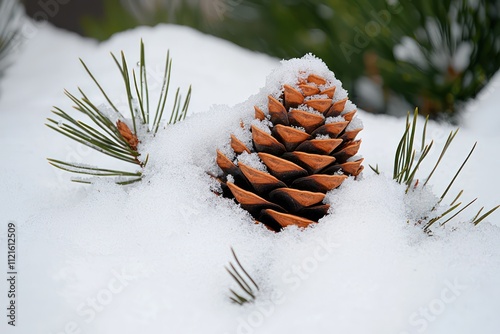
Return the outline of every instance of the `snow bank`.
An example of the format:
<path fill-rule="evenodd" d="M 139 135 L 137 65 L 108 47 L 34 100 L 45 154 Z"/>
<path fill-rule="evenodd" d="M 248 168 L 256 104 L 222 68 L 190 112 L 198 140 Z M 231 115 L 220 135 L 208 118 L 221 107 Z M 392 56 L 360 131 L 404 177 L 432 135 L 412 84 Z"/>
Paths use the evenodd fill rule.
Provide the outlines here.
<path fill-rule="evenodd" d="M 3 140 L 5 161 L 0 167 L 3 177 L 0 198 L 3 219 L 17 222 L 19 234 L 19 320 L 15 331 L 0 321 L 0 329 L 9 333 L 257 333 L 497 333 L 500 329 L 497 318 L 500 301 L 500 229 L 484 221 L 477 229 L 461 223 L 436 231 L 432 238 L 423 234 L 420 226 L 414 226 L 415 217 L 425 211 L 434 195 L 428 191 L 405 198 L 404 189 L 383 175 L 377 177 L 367 169 L 361 181 L 346 180 L 342 187 L 328 194 L 327 200 L 332 206 L 331 213 L 307 231 L 289 227 L 277 235 L 254 223 L 249 215 L 230 200 L 215 196 L 209 188 L 214 182 L 205 172 L 215 169 L 215 149 L 227 143 L 230 134 L 238 128 L 241 117 L 254 112 L 246 109 L 268 92 L 260 90 L 272 68 L 279 64 L 275 59 L 246 51 L 231 44 L 183 27 L 168 26 L 138 29 L 123 33 L 100 45 L 42 25 L 37 39 L 27 41 L 23 54 L 2 83 L 3 94 L 0 98 L 0 135 Z M 148 178 L 138 184 L 125 188 L 104 182 L 88 187 L 68 183 L 69 176 L 52 170 L 43 158 L 62 156 L 87 159 L 88 153 L 42 126 L 52 104 L 69 109 L 61 89 L 79 86 L 92 92 L 92 86 L 76 60 L 80 55 L 114 94 L 120 94 L 122 86 L 106 52 L 124 50 L 130 58 L 138 51 L 139 39 L 144 38 L 150 64 L 162 64 L 167 47 L 174 58 L 173 86 L 194 84 L 193 101 L 188 119 L 164 131 L 146 147 L 151 156 Z M 360 152 L 371 165 L 377 164 L 390 175 L 394 151 L 404 126 L 404 120 L 358 112 L 365 128 L 359 135 L 364 141 Z M 235 248 L 241 262 L 261 287 L 256 303 L 242 307 L 229 303 L 229 288 L 238 288 L 223 268 L 231 259 L 230 247 Z M 491 176 L 487 182 L 478 181 L 477 172 L 487 159 L 476 155 L 457 182 L 457 187 L 484 201 L 498 202 L 499 179 Z M 460 164 L 480 129 L 461 132 L 432 182 L 437 193 L 443 190 L 450 175 Z M 431 123 L 427 133 L 442 145 L 451 127 Z M 493 157 L 498 149 L 494 142 L 485 140 L 479 144 Z M 35 54 L 52 66 L 32 65 Z M 67 45 L 66 52 L 52 52 L 54 45 Z M 6 227 L 0 230 L 0 245 L 6 241 Z M 1 256 L 0 267 L 6 268 L 6 256 Z M 497 212 L 488 219 L 495 222 L 499 217 Z M 0 284 L 0 291 L 7 291 L 6 282 Z M 437 159 L 436 149 L 428 159 Z M 226 106 L 248 100 L 234 107 Z"/>

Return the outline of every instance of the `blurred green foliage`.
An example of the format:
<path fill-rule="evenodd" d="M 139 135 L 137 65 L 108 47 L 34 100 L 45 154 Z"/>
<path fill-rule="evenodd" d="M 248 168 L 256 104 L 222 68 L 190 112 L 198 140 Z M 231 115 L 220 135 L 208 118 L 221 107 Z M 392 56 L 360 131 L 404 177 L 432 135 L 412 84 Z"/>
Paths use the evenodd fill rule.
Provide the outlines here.
<path fill-rule="evenodd" d="M 17 39 L 20 27 L 20 18 L 22 9 L 17 0 L 0 0 L 0 76 L 1 78 L 7 66 L 9 65 L 10 55 L 17 45 L 18 40 Z"/>
<path fill-rule="evenodd" d="M 135 27 L 140 24 L 123 6 L 120 0 L 104 0 L 104 8 L 105 16 L 102 18 L 91 16 L 84 16 L 81 23 L 87 35 L 91 36 L 100 40 L 106 40 L 114 33 L 134 28 Z"/>
<path fill-rule="evenodd" d="M 89 34 L 100 39 L 106 38 L 114 32 L 140 24 L 153 25 L 162 22 L 174 23 L 191 26 L 203 32 L 224 38 L 244 47 L 282 58 L 300 57 L 309 51 L 323 59 L 342 81 L 351 94 L 354 102 L 364 108 L 377 112 L 386 112 L 389 97 L 401 97 L 414 106 L 419 107 L 421 113 L 433 116 L 453 116 L 460 108 L 461 103 L 475 96 L 500 67 L 500 0 L 442 0 L 438 1 L 418 0 L 360 0 L 354 1 L 332 0 L 287 0 L 278 2 L 269 0 L 216 0 L 212 1 L 188 0 L 174 2 L 165 0 L 134 1 L 130 0 L 105 0 L 107 16 L 100 21 L 87 19 L 84 24 Z M 385 103 L 381 108 L 362 98 L 362 92 L 357 92 L 355 82 L 362 77 L 367 77 L 376 85 L 380 86 Z"/>

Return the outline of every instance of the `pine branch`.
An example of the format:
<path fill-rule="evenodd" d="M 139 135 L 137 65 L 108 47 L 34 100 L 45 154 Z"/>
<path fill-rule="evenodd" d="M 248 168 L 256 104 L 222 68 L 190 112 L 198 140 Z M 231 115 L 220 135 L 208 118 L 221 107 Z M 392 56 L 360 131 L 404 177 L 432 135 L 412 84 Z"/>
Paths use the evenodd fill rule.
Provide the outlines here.
<path fill-rule="evenodd" d="M 405 130 L 397 147 L 395 154 L 394 162 L 393 179 L 400 184 L 406 184 L 406 194 L 410 191 L 412 184 L 416 188 L 418 184 L 418 180 L 414 181 L 419 168 L 425 160 L 433 145 L 433 141 L 426 143 L 426 134 L 428 121 L 428 117 L 426 118 L 422 133 L 421 146 L 418 159 L 416 159 L 417 154 L 414 148 L 417 121 L 418 117 L 418 109 L 416 109 L 411 121 L 409 113 L 406 119 Z M 437 222 L 441 221 L 450 215 L 452 215 L 438 225 L 442 226 L 455 218 L 477 200 L 477 198 L 473 200 L 464 206 L 458 201 L 464 191 L 461 190 L 445 211 L 433 218 L 422 219 L 424 232 L 429 233 L 432 226 Z M 475 143 L 465 159 L 430 212 L 434 212 L 448 193 L 471 156 L 476 147 L 477 143 Z M 428 183 L 443 159 L 448 149 L 458 132 L 458 130 L 451 131 L 445 143 L 437 160 L 422 187 L 426 187 Z M 481 216 L 482 207 L 471 221 L 473 225 L 477 225 L 500 207 L 496 206 Z M 376 174 L 380 174 L 377 164 L 376 168 L 369 166 Z"/>
<path fill-rule="evenodd" d="M 92 123 L 85 123 L 59 108 L 54 107 L 53 113 L 63 120 L 57 121 L 48 117 L 46 126 L 77 142 L 115 159 L 141 167 L 139 171 L 116 170 L 69 162 L 65 162 L 55 159 L 48 159 L 50 164 L 60 169 L 73 173 L 89 175 L 95 177 L 114 177 L 117 184 L 128 184 L 141 180 L 149 156 L 140 152 L 139 145 L 145 134 L 138 132 L 138 122 L 148 130 L 152 135 L 156 134 L 160 126 L 167 101 L 172 65 L 172 61 L 167 51 L 166 62 L 162 87 L 156 109 L 153 114 L 154 121 L 150 123 L 150 95 L 148 83 L 144 44 L 141 39 L 140 48 L 139 73 L 138 77 L 133 69 L 130 75 L 125 54 L 121 52 L 120 62 L 115 55 L 111 54 L 114 61 L 117 66 L 124 84 L 131 118 L 127 120 L 116 106 L 84 61 L 80 59 L 85 70 L 102 94 L 107 103 L 106 107 L 96 107 L 101 104 L 92 102 L 79 87 L 80 99 L 67 91 L 64 92 L 75 105 L 74 108 L 89 118 Z M 168 124 L 172 124 L 185 119 L 189 105 L 191 94 L 191 87 L 189 87 L 186 97 L 183 101 L 178 88 Z M 78 179 L 73 181 L 83 183 L 92 183 L 91 180 Z M 134 100 L 138 102 L 138 109 L 133 106 Z"/>
<path fill-rule="evenodd" d="M 235 251 L 231 247 L 231 251 L 236 262 L 237 267 L 230 262 L 228 267 L 225 268 L 232 278 L 237 284 L 242 291 L 238 292 L 232 289 L 229 289 L 231 293 L 230 299 L 231 301 L 240 305 L 253 302 L 256 298 L 256 293 L 254 289 L 258 291 L 259 287 L 253 279 L 244 268 L 237 257 Z"/>

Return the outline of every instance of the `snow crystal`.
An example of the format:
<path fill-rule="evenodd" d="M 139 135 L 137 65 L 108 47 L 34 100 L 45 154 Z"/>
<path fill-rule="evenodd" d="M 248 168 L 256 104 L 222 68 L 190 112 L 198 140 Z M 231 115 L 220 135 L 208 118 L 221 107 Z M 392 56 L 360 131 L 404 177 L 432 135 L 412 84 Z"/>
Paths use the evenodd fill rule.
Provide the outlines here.
<path fill-rule="evenodd" d="M 130 120 L 123 117 L 122 113 L 118 112 L 116 112 L 113 108 L 106 104 L 102 104 L 98 106 L 99 113 L 100 112 L 101 113 L 107 118 L 115 124 L 120 120 L 121 121 L 125 123 L 131 128 L 133 127 Z"/>
<path fill-rule="evenodd" d="M 291 127 L 295 129 L 299 130 L 303 132 L 307 132 L 306 131 L 304 127 L 296 126 L 292 125 Z"/>
<path fill-rule="evenodd" d="M 248 166 L 256 169 L 262 171 L 266 171 L 267 173 L 267 168 L 264 164 L 260 159 L 257 153 L 251 153 L 243 152 L 242 154 L 238 155 L 237 160 L 238 163 L 242 163 Z"/>
<path fill-rule="evenodd" d="M 355 116 L 350 122 L 346 128 L 346 131 L 351 131 L 359 129 L 363 129 L 363 123 L 361 119 L 359 117 Z"/>
<path fill-rule="evenodd" d="M 333 99 L 333 102 L 335 102 L 343 100 L 347 98 L 348 98 L 348 94 L 346 90 L 342 89 L 336 89 Z"/>
<path fill-rule="evenodd" d="M 331 137 L 327 134 L 322 134 L 324 135 L 319 134 L 317 135 L 316 135 L 315 139 L 331 139 Z"/>
<path fill-rule="evenodd" d="M 351 111 L 356 110 L 357 107 L 356 106 L 352 101 L 348 100 L 347 101 L 344 108 L 343 113 L 342 111 L 341 115 Z"/>
<path fill-rule="evenodd" d="M 233 133 L 237 139 L 241 141 L 247 148 L 251 148 L 252 146 L 252 136 L 249 125 L 244 125 L 244 128 L 238 127 Z"/>
<path fill-rule="evenodd" d="M 440 199 L 432 192 L 432 187 L 425 186 L 427 187 L 420 187 L 414 188 L 413 186 L 404 198 L 406 210 L 406 215 L 411 221 L 416 222 L 421 219 L 429 215 L 431 211 L 436 205 Z"/>
<path fill-rule="evenodd" d="M 267 78 L 266 85 L 260 93 L 264 95 L 271 95 L 276 96 L 280 94 L 284 84 L 294 85 L 294 84 L 307 79 L 310 74 L 314 74 L 322 77 L 328 82 L 323 88 L 336 86 L 334 101 L 340 100 L 347 97 L 347 93 L 342 87 L 342 83 L 336 78 L 334 74 L 326 65 L 322 60 L 310 54 L 308 54 L 301 58 L 296 58 L 284 61 L 281 62 L 281 66 L 277 67 Z"/>
<path fill-rule="evenodd" d="M 232 148 L 230 144 L 229 137 L 228 140 L 225 144 L 220 146 L 218 149 L 218 150 L 228 158 L 231 160 L 234 160 L 236 156 L 236 154 Z"/>
<path fill-rule="evenodd" d="M 363 157 L 359 155 L 355 155 L 347 159 L 348 162 L 356 161 L 362 158 Z"/>
<path fill-rule="evenodd" d="M 315 94 L 317 95 L 306 96 L 304 100 L 306 101 L 320 99 L 328 99 L 329 97 L 325 94 Z"/>
<path fill-rule="evenodd" d="M 337 117 L 327 117 L 325 121 L 325 124 L 335 123 L 339 122 L 343 122 L 345 121 L 344 117 L 340 116 L 335 116 Z"/>
<path fill-rule="evenodd" d="M 269 120 L 265 119 L 263 120 L 253 119 L 251 123 L 253 125 L 267 133 L 267 134 L 271 134 L 271 130 L 270 129 L 273 125 Z"/>
<path fill-rule="evenodd" d="M 315 109 L 305 104 L 301 104 L 296 108 L 299 110 L 305 111 L 313 114 L 322 115 L 322 113 L 321 113 Z"/>

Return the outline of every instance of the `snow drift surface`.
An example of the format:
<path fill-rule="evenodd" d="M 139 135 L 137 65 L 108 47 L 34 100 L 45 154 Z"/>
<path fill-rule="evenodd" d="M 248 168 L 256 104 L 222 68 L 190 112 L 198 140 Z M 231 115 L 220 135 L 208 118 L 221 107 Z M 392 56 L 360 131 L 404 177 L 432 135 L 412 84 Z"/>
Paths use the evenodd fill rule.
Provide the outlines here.
<path fill-rule="evenodd" d="M 183 27 L 169 26 L 136 29 L 99 44 L 41 25 L 36 38 L 27 41 L 16 63 L 2 81 L 0 104 L 0 136 L 4 144 L 0 198 L 2 216 L 0 245 L 5 245 L 8 220 L 16 222 L 18 229 L 18 328 L 12 329 L 2 320 L 0 328 L 8 333 L 344 333 L 499 333 L 500 325 L 497 319 L 500 306 L 500 260 L 498 212 L 475 228 L 464 222 L 475 213 L 475 206 L 468 215 L 461 215 L 455 224 L 436 230 L 433 238 L 423 234 L 415 219 L 431 209 L 435 196 L 432 191 L 440 194 L 476 139 L 481 143 L 453 190 L 465 189 L 465 200 L 477 195 L 488 208 L 498 203 L 499 178 L 487 171 L 499 168 L 497 134 L 486 137 L 478 123 L 459 134 L 433 179 L 433 188 L 404 196 L 404 189 L 389 179 L 394 151 L 404 127 L 404 120 L 357 112 L 364 124 L 361 153 L 367 164 L 378 164 L 387 175 L 377 176 L 366 169 L 362 180 L 349 180 L 326 196 L 332 212 L 311 229 L 288 228 L 277 235 L 254 223 L 249 215 L 230 200 L 214 196 L 210 189 L 213 182 L 206 172 L 215 170 L 215 149 L 228 143 L 229 135 L 239 127 L 239 120 L 253 114 L 253 105 L 277 88 L 276 76 L 265 79 L 280 62 Z M 76 58 L 82 57 L 112 95 L 120 98 L 122 84 L 107 52 L 124 50 L 130 61 L 137 56 L 140 37 L 145 40 L 149 64 L 162 65 L 168 47 L 174 60 L 173 86 L 193 84 L 193 101 L 188 119 L 161 132 L 155 140 L 144 145 L 152 157 L 145 181 L 126 188 L 103 182 L 86 187 L 69 183 L 69 175 L 54 170 L 44 161 L 47 156 L 109 164 L 110 160 L 93 154 L 42 126 L 52 104 L 69 110 L 71 104 L 63 97 L 62 88 L 74 90 L 77 85 L 100 99 Z M 223 268 L 231 259 L 230 247 L 234 248 L 241 261 L 261 287 L 255 304 L 242 307 L 229 303 L 229 288 L 238 288 Z M 431 123 L 427 132 L 440 148 L 452 127 Z M 481 103 L 495 105 L 498 94 L 492 94 Z M 54 45 L 65 45 L 64 52 L 52 52 Z M 426 176 L 432 166 L 423 166 L 420 174 Z M 435 161 L 440 151 L 434 150 L 428 160 Z M 498 122 L 500 116 L 490 113 L 491 122 Z M 0 267 L 6 268 L 6 256 L 1 256 Z M 0 291 L 7 291 L 6 281 L 2 281 Z"/>

